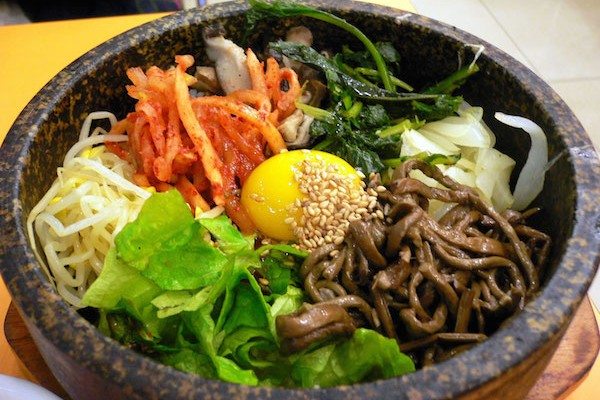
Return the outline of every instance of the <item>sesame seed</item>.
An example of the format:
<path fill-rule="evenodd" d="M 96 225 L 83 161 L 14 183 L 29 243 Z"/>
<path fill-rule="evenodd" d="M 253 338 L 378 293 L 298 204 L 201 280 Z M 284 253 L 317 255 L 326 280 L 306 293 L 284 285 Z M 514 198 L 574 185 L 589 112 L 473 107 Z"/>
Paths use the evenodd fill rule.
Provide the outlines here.
<path fill-rule="evenodd" d="M 270 285 L 269 284 L 269 281 L 267 279 L 263 278 L 259 278 L 258 281 L 261 285 L 266 286 Z"/>
<path fill-rule="evenodd" d="M 294 174 L 304 199 L 295 201 L 288 211 L 292 215 L 300 215 L 299 219 L 289 217 L 285 221 L 292 226 L 294 233 L 298 239 L 299 247 L 308 250 L 313 250 L 326 243 L 342 244 L 351 221 L 360 220 L 368 220 L 379 217 L 375 210 L 377 206 L 377 191 L 371 187 L 367 189 L 363 180 L 357 186 L 356 177 L 342 174 L 336 164 L 327 164 L 323 158 L 313 159 L 301 162 Z M 364 174 L 359 171 L 359 177 L 364 178 Z"/>

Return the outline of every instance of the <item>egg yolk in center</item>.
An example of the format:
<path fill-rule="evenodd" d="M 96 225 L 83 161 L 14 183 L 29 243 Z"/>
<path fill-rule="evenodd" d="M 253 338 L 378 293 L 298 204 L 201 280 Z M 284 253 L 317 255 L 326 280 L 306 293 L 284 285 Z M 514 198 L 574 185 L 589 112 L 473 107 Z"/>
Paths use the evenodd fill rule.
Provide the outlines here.
<path fill-rule="evenodd" d="M 294 150 L 276 155 L 261 163 L 251 174 L 242 187 L 241 200 L 243 206 L 258 229 L 264 235 L 275 240 L 293 241 L 295 237 L 292 227 L 286 221 L 290 216 L 298 221 L 301 214 L 299 210 L 294 212 L 294 205 L 297 199 L 303 200 L 307 197 L 300 190 L 296 175 L 305 160 L 316 164 L 335 165 L 338 173 L 351 176 L 356 176 L 357 185 L 360 185 L 360 178 L 352 166 L 342 159 L 329 153 L 311 150 Z"/>

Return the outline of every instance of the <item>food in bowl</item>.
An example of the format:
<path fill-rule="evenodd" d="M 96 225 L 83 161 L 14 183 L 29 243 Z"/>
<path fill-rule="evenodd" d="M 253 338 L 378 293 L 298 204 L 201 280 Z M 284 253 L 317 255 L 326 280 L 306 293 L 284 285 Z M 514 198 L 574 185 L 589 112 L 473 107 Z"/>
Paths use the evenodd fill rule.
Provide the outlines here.
<path fill-rule="evenodd" d="M 536 209 L 525 210 L 541 189 L 547 162 L 547 146 L 538 126 L 517 117 L 498 115 L 498 119 L 526 128 L 532 139 L 532 149 L 512 194 L 508 184 L 515 161 L 493 148 L 495 137 L 482 121 L 482 110 L 465 103 L 453 90 L 478 69 L 476 59 L 447 78 L 417 92 L 394 71 L 399 55 L 389 43 L 374 43 L 344 21 L 318 10 L 282 3 L 266 4 L 255 1 L 251 21 L 262 13 L 315 16 L 355 33 L 367 50 L 343 47 L 340 53 L 324 55 L 311 46 L 311 31 L 301 26 L 289 31 L 287 40 L 271 43 L 268 49 L 244 50 L 216 32 L 206 32 L 207 52 L 215 66 L 199 66 L 193 76 L 186 71 L 195 64 L 192 56 L 178 56 L 170 70 L 130 68 L 128 94 L 136 100 L 135 110 L 120 121 L 112 120 L 110 131 L 91 130 L 93 118 L 114 118 L 107 114 L 91 114 L 79 141 L 68 154 L 54 186 L 29 216 L 31 234 L 36 233 L 41 245 L 40 259 L 63 297 L 75 307 L 95 307 L 97 328 L 122 343 L 173 367 L 207 377 L 252 385 L 323 387 L 393 377 L 447 358 L 483 340 L 536 293 L 550 244 L 549 236 L 525 224 Z M 362 352 L 369 352 L 369 359 L 353 362 Z"/>

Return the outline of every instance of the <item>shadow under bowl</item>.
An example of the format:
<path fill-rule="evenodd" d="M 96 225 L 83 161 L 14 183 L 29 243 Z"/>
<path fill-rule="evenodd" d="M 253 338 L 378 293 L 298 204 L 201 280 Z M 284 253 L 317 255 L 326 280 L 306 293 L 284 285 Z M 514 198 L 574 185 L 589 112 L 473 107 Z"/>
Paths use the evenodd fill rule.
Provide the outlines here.
<path fill-rule="evenodd" d="M 208 380 L 169 368 L 123 347 L 103 335 L 62 300 L 45 277 L 34 256 L 26 236 L 25 221 L 31 209 L 49 188 L 67 150 L 77 141 L 79 127 L 89 111 L 110 110 L 122 119 L 134 104 L 123 88 L 128 82 L 125 72 L 128 67 L 157 65 L 163 68 L 173 64 L 175 54 L 193 54 L 199 64 L 205 60 L 201 29 L 216 22 L 223 25 L 228 37 L 239 43 L 243 35 L 244 13 L 249 6 L 239 1 L 178 13 L 149 23 L 125 33 L 88 52 L 57 75 L 28 104 L 11 129 L 0 152 L 2 163 L 0 190 L 1 245 L 1 273 L 35 341 L 53 373 L 73 398 L 98 399 L 169 399 L 182 398 L 287 399 L 395 398 L 400 399 L 485 398 L 522 399 L 545 367 L 590 284 L 598 264 L 600 244 L 600 164 L 589 139 L 569 108 L 541 79 L 505 53 L 475 37 L 450 26 L 414 14 L 358 2 L 309 1 L 350 21 L 372 38 L 393 42 L 402 56 L 402 78 L 418 87 L 441 79 L 457 69 L 459 61 L 469 62 L 473 52 L 466 44 L 485 44 L 486 50 L 478 61 L 481 71 L 470 79 L 460 92 L 469 103 L 485 108 L 484 118 L 498 137 L 497 148 L 517 160 L 517 171 L 523 164 L 529 148 L 528 135 L 495 122 L 494 111 L 523 116 L 539 124 L 548 136 L 550 157 L 560 156 L 546 174 L 545 188 L 534 204 L 544 210 L 536 225 L 551 235 L 554 243 L 540 294 L 485 342 L 447 361 L 399 378 L 327 389 L 286 389 L 244 386 Z M 299 19 L 263 22 L 249 42 L 258 50 L 273 39 L 283 36 L 288 27 L 302 23 L 312 29 L 317 47 L 339 49 L 342 42 L 361 49 L 355 39 L 338 29 L 315 20 Z"/>

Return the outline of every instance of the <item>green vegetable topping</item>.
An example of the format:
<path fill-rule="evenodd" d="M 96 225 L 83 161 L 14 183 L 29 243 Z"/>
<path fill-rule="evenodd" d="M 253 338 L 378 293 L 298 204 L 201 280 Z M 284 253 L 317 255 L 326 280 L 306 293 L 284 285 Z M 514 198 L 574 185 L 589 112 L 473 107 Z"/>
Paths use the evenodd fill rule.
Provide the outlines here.
<path fill-rule="evenodd" d="M 305 299 L 298 273 L 299 264 L 308 254 L 287 244 L 267 245 L 254 250 L 254 237 L 244 237 L 226 216 L 195 221 L 178 191 L 153 194 L 145 203 L 137 219 L 125 227 L 117 236 L 98 279 L 89 287 L 82 304 L 100 309 L 99 329 L 118 341 L 175 368 L 210 378 L 249 385 L 305 386 L 325 386 L 393 376 L 413 371 L 415 366 L 400 352 L 396 343 L 374 331 L 358 329 L 352 338 L 340 338 L 290 356 L 281 354 L 275 323 L 276 316 L 293 313 L 301 307 Z M 371 355 L 367 358 L 363 357 L 365 350 Z"/>

